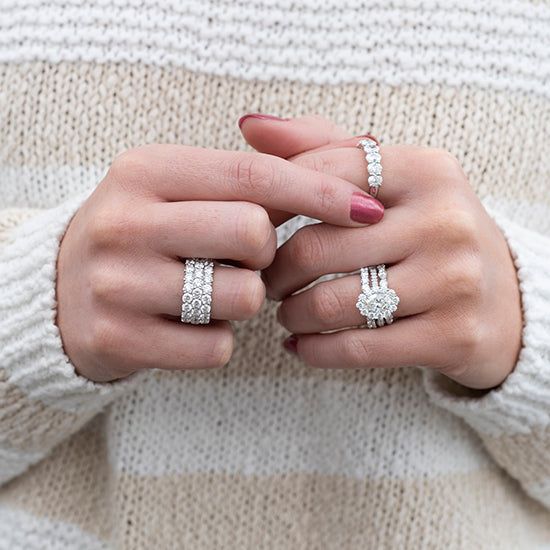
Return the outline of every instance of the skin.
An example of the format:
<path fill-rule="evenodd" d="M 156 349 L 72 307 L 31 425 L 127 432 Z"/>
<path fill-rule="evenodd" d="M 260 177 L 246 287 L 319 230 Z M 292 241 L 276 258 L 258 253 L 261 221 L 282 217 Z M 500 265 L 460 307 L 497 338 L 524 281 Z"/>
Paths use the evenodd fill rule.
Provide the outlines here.
<path fill-rule="evenodd" d="M 58 322 L 66 351 L 79 373 L 95 381 L 114 380 L 145 368 L 184 369 L 222 366 L 229 361 L 234 343 L 229 320 L 249 319 L 259 311 L 265 294 L 281 302 L 277 317 L 292 334 L 286 346 L 310 366 L 325 368 L 392 368 L 416 364 L 434 368 L 465 386 L 487 390 L 500 384 L 513 370 L 521 345 L 522 317 L 517 275 L 505 239 L 475 195 L 457 159 L 444 150 L 409 146 L 382 146 L 384 182 L 378 197 L 387 209 L 381 222 L 368 225 L 349 220 L 352 193 L 366 187 L 367 171 L 363 155 L 346 131 L 317 116 L 283 121 L 251 118 L 242 123 L 242 135 L 259 153 L 239 153 L 178 146 L 154 145 L 133 149 L 116 158 L 108 174 L 72 220 L 62 242 L 58 265 Z M 347 272 L 375 263 L 387 263 L 389 284 L 401 298 L 394 325 L 373 330 L 355 328 L 363 320 L 354 306 L 360 288 L 357 274 L 303 289 L 324 273 Z M 181 258 L 196 256 L 217 258 L 235 266 L 215 268 L 212 326 L 185 326 L 178 321 L 183 273 Z M 299 231 L 276 252 L 274 227 L 296 214 L 309 215 L 325 222 Z M 263 270 L 261 281 L 254 270 Z"/>
<path fill-rule="evenodd" d="M 278 250 L 274 260 L 263 272 L 268 297 L 282 301 L 277 314 L 280 323 L 293 334 L 284 345 L 310 366 L 325 368 L 390 368 L 419 365 L 437 370 L 463 385 L 474 389 L 489 389 L 500 385 L 513 370 L 521 347 L 522 311 L 516 270 L 504 237 L 475 194 L 458 160 L 446 150 L 404 145 L 381 146 L 384 182 L 377 197 L 386 207 L 383 221 L 357 230 L 323 223 L 300 229 Z M 338 176 L 361 186 L 367 179 L 367 166 L 362 151 L 356 148 L 357 138 L 351 139 L 340 129 L 323 120 L 312 122 L 309 131 L 302 123 L 249 119 L 242 129 L 246 140 L 259 150 L 285 156 L 293 151 L 279 149 L 287 133 L 296 133 L 309 149 L 289 157 L 294 164 Z M 330 281 L 318 282 L 306 290 L 301 290 L 324 274 L 353 272 L 362 266 L 384 263 L 388 265 L 388 282 L 401 298 L 394 324 L 373 330 L 356 327 L 365 322 L 355 306 L 361 283 L 358 275 L 349 275 Z"/>
<path fill-rule="evenodd" d="M 229 360 L 233 349 L 233 333 L 229 321 L 249 319 L 257 313 L 265 299 L 265 286 L 256 271 L 271 265 L 276 251 L 275 224 L 292 213 L 309 215 L 336 226 L 363 227 L 366 220 L 351 219 L 353 205 L 360 193 L 365 216 L 375 223 L 383 214 L 383 206 L 354 184 L 337 176 L 306 168 L 273 155 L 250 152 L 234 152 L 175 145 L 153 144 L 126 151 L 115 158 L 105 177 L 72 219 L 62 240 L 58 259 L 57 296 L 57 321 L 65 350 L 79 374 L 99 382 L 122 378 L 142 369 L 157 368 L 173 370 L 224 366 Z M 183 324 L 179 320 L 184 269 L 181 259 L 194 256 L 215 258 L 230 266 L 216 266 L 213 287 L 212 323 L 206 327 Z"/>

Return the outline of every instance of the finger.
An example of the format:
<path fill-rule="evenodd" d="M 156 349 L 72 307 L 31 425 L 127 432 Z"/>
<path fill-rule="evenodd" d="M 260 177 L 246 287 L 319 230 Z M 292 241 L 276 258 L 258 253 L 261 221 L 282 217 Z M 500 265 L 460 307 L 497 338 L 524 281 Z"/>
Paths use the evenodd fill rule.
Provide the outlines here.
<path fill-rule="evenodd" d="M 273 259 L 277 245 L 277 235 L 266 211 L 262 207 L 252 203 L 235 201 L 186 201 L 166 203 L 147 203 L 143 210 L 137 213 L 142 225 L 142 233 L 140 237 L 149 247 L 165 256 L 176 258 L 204 257 L 222 260 L 236 260 L 243 266 L 254 270 L 264 268 L 270 264 Z"/>
<path fill-rule="evenodd" d="M 295 233 L 279 248 L 272 264 L 264 270 L 262 276 L 267 287 L 267 295 L 273 299 L 280 299 L 306 286 L 324 274 L 353 272 L 364 266 L 383 263 L 393 264 L 405 259 L 413 252 L 415 245 L 410 236 L 403 228 L 412 226 L 412 214 L 404 209 L 395 209 L 387 211 L 386 218 L 381 223 L 360 229 L 340 228 L 324 224 L 314 224 L 303 227 Z"/>
<path fill-rule="evenodd" d="M 131 323 L 127 323 L 128 330 L 120 332 L 113 336 L 110 345 L 119 348 L 123 345 L 127 350 L 120 365 L 122 369 L 126 368 L 134 370 L 137 364 L 141 370 L 155 368 L 170 370 L 176 370 L 206 368 L 214 368 L 224 366 L 230 360 L 233 349 L 233 331 L 229 322 L 225 321 L 216 321 L 209 325 L 189 325 L 158 317 L 147 317 L 145 318 L 134 318 Z"/>
<path fill-rule="evenodd" d="M 259 311 L 265 299 L 265 287 L 259 275 L 252 270 L 215 265 L 212 289 L 211 318 L 225 320 L 245 320 L 254 317 Z M 139 304 L 140 310 L 153 314 L 163 314 L 177 317 L 181 316 L 182 296 L 182 290 L 185 270 L 183 262 L 172 262 L 168 264 L 162 264 L 154 271 L 148 274 L 142 286 L 149 290 L 145 292 L 136 292 L 135 305 Z M 163 281 L 163 285 L 159 285 L 158 281 Z"/>
<path fill-rule="evenodd" d="M 294 335 L 284 343 L 287 349 L 295 349 L 300 358 L 308 365 L 323 368 L 352 368 L 401 367 L 417 365 L 430 366 L 435 365 L 442 346 L 444 345 L 443 338 L 429 321 L 424 316 L 416 316 L 401 319 L 391 325 L 373 329 L 359 328 L 324 334 Z M 419 334 L 424 336 L 419 339 Z"/>
<path fill-rule="evenodd" d="M 384 146 L 380 148 L 381 161 L 383 169 L 383 181 L 377 197 L 387 208 L 410 198 L 418 196 L 425 184 L 433 177 L 428 166 L 418 166 L 416 158 L 408 146 Z M 368 192 L 369 186 L 368 181 L 369 173 L 364 151 L 356 147 L 359 138 L 355 138 L 338 143 L 338 147 L 328 147 L 298 155 L 291 161 L 309 170 L 321 172 L 346 180 Z M 424 156 L 423 150 L 419 155 Z"/>
<path fill-rule="evenodd" d="M 287 298 L 283 301 L 278 310 L 277 317 L 280 323 L 289 331 L 295 333 L 316 333 L 352 327 L 365 324 L 365 318 L 355 306 L 361 289 L 360 275 L 350 275 L 333 280 L 318 283 L 311 288 Z M 432 305 L 432 292 L 426 292 L 426 286 L 416 282 L 410 268 L 404 263 L 400 263 L 388 268 L 388 285 L 396 292 L 400 299 L 399 305 L 392 317 L 397 318 L 420 314 L 426 312 Z"/>
<path fill-rule="evenodd" d="M 257 114 L 249 114 L 239 119 L 239 127 L 246 142 L 258 151 L 285 158 L 350 137 L 349 132 L 325 118 L 320 116 L 306 116 L 289 119 L 280 119 Z"/>
<path fill-rule="evenodd" d="M 239 125 L 244 138 L 256 150 L 285 158 L 291 158 L 303 152 L 333 147 L 342 140 L 351 137 L 347 131 L 329 120 L 319 116 L 307 116 L 290 119 L 275 119 L 261 115 L 246 115 L 239 120 Z M 293 216 L 287 212 L 276 210 L 270 210 L 269 215 L 274 226 L 278 226 Z"/>
<path fill-rule="evenodd" d="M 181 145 L 149 145 L 137 148 L 119 156 L 111 166 L 111 178 L 126 186 L 131 185 L 136 178 L 144 183 L 145 191 L 164 201 L 205 200 L 232 201 L 247 201 L 266 207 L 304 215 L 337 225 L 354 227 L 377 222 L 383 217 L 383 206 L 356 186 L 340 178 L 308 170 L 277 157 L 260 153 L 235 152 L 189 147 Z"/>

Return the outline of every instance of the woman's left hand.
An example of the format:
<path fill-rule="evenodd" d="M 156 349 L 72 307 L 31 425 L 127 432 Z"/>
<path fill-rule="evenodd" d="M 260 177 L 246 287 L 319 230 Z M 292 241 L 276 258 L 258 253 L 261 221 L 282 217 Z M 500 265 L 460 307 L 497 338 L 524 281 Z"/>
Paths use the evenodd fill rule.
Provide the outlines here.
<path fill-rule="evenodd" d="M 516 271 L 504 236 L 479 201 L 457 159 L 447 151 L 407 145 L 381 147 L 384 182 L 377 197 L 386 207 L 384 219 L 378 224 L 362 228 L 343 228 L 322 223 L 301 228 L 278 250 L 274 263 L 263 272 L 269 298 L 282 300 L 277 318 L 292 334 L 285 342 L 286 348 L 298 354 L 307 364 L 318 367 L 394 367 L 418 365 L 436 369 L 465 386 L 486 390 L 499 385 L 514 368 L 521 344 L 522 315 Z M 366 265 L 387 264 L 388 284 L 401 298 L 393 324 L 373 330 L 357 327 L 366 321 L 355 306 L 360 290 L 360 277 L 356 274 L 317 283 L 300 293 L 296 293 L 325 274 L 354 272 Z M 330 172 L 364 187 L 368 174 L 364 153 L 355 147 L 357 137 L 300 154 L 292 160 L 313 169 Z"/>

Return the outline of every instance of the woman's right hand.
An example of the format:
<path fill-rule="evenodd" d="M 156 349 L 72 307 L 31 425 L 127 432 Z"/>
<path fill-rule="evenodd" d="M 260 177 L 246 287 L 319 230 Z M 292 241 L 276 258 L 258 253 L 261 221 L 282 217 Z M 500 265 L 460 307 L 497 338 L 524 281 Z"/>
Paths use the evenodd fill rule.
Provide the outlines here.
<path fill-rule="evenodd" d="M 176 145 L 154 144 L 129 150 L 116 157 L 105 177 L 72 219 L 62 241 L 58 259 L 57 292 L 57 321 L 65 350 L 79 374 L 98 382 L 115 380 L 145 368 L 179 369 L 222 366 L 229 361 L 233 347 L 233 335 L 229 320 L 243 320 L 254 316 L 261 307 L 265 294 L 263 283 L 255 271 L 267 267 L 273 259 L 276 249 L 276 234 L 268 213 L 280 211 L 306 215 L 332 224 L 352 227 L 378 222 L 384 213 L 382 205 L 356 186 L 344 180 L 301 167 L 274 156 L 258 153 L 224 151 Z M 236 267 L 215 265 L 211 322 L 208 326 L 182 324 L 180 318 L 184 265 L 180 259 L 188 257 L 207 257 L 233 263 Z"/>

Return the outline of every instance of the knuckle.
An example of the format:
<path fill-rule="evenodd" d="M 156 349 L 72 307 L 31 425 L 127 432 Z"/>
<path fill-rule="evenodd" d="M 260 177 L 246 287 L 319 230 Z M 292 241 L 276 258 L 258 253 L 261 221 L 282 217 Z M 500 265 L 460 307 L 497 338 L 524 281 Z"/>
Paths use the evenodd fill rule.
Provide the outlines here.
<path fill-rule="evenodd" d="M 265 287 L 260 277 L 255 273 L 251 271 L 247 271 L 241 284 L 240 292 L 238 292 L 239 300 L 238 309 L 242 318 L 245 319 L 251 318 L 257 314 L 263 305 L 265 297 Z"/>
<path fill-rule="evenodd" d="M 344 316 L 345 309 L 339 296 L 329 283 L 318 283 L 312 290 L 311 303 L 310 308 L 312 317 L 324 326 L 336 326 L 340 323 Z"/>
<path fill-rule="evenodd" d="M 147 181 L 150 177 L 150 164 L 146 147 L 138 147 L 127 150 L 117 155 L 113 160 L 109 169 L 108 174 L 112 180 L 125 189 L 130 190 L 143 182 Z"/>
<path fill-rule="evenodd" d="M 470 247 L 474 245 L 476 241 L 476 231 L 475 233 L 476 222 L 473 215 L 464 209 L 448 207 L 450 208 L 443 208 L 431 216 L 425 223 L 424 230 L 426 242 L 430 243 L 432 248 L 437 247 L 447 250 L 455 250 L 459 247 Z"/>
<path fill-rule="evenodd" d="M 89 287 L 92 299 L 96 303 L 112 303 L 120 291 L 120 286 L 113 273 L 114 272 L 103 267 L 93 269 L 89 271 Z"/>
<path fill-rule="evenodd" d="M 475 301 L 480 297 L 483 279 L 483 270 L 480 262 L 477 258 L 451 263 L 445 270 L 446 287 L 449 291 L 448 294 L 452 295 L 455 300 L 463 306 Z"/>
<path fill-rule="evenodd" d="M 202 364 L 206 367 L 210 367 L 217 368 L 225 366 L 230 360 L 233 353 L 234 343 L 234 337 L 231 328 L 228 326 L 220 330 L 211 347 L 207 352 L 206 356 Z"/>
<path fill-rule="evenodd" d="M 265 249 L 271 239 L 271 234 L 273 230 L 269 217 L 265 209 L 258 205 L 250 204 L 245 207 L 238 217 L 235 232 L 238 247 L 246 256 L 255 255 Z"/>
<path fill-rule="evenodd" d="M 118 326 L 110 318 L 103 316 L 97 316 L 90 324 L 89 329 L 86 334 L 86 341 L 85 346 L 88 352 L 97 359 L 106 361 L 111 360 L 115 357 L 120 346 Z"/>
<path fill-rule="evenodd" d="M 454 337 L 454 346 L 456 353 L 463 361 L 467 361 L 474 357 L 484 340 L 482 327 L 475 316 L 467 314 L 462 316 L 457 317 L 459 321 L 458 327 L 455 326 Z"/>
<path fill-rule="evenodd" d="M 308 272 L 312 270 L 312 266 L 322 266 L 325 250 L 325 245 L 314 227 L 306 227 L 298 231 L 298 232 L 292 239 L 291 255 L 293 264 L 296 269 L 302 272 Z"/>
<path fill-rule="evenodd" d="M 346 364 L 353 366 L 363 366 L 370 363 L 371 350 L 364 339 L 360 335 L 350 334 L 346 339 L 345 344 L 341 346 L 341 354 Z"/>
<path fill-rule="evenodd" d="M 322 216 L 329 213 L 333 211 L 338 199 L 338 192 L 337 188 L 333 185 L 326 178 L 321 180 L 319 184 L 319 188 L 315 195 L 316 198 L 319 204 L 318 206 Z"/>
<path fill-rule="evenodd" d="M 236 189 L 238 196 L 257 201 L 265 200 L 269 196 L 275 180 L 275 172 L 272 163 L 266 160 L 266 156 L 256 153 L 243 153 L 238 155 L 231 165 L 229 171 L 229 177 Z"/>
<path fill-rule="evenodd" d="M 116 246 L 125 245 L 132 243 L 141 236 L 142 230 L 142 224 L 138 219 L 127 214 L 123 214 L 118 210 L 114 209 L 110 210 L 107 209 L 96 214 L 88 229 L 90 246 L 95 249 L 111 249 Z"/>
<path fill-rule="evenodd" d="M 299 159 L 299 165 L 306 169 L 317 172 L 332 174 L 336 173 L 336 168 L 334 162 L 329 158 L 325 155 L 321 154 L 309 154 L 305 155 Z"/>

